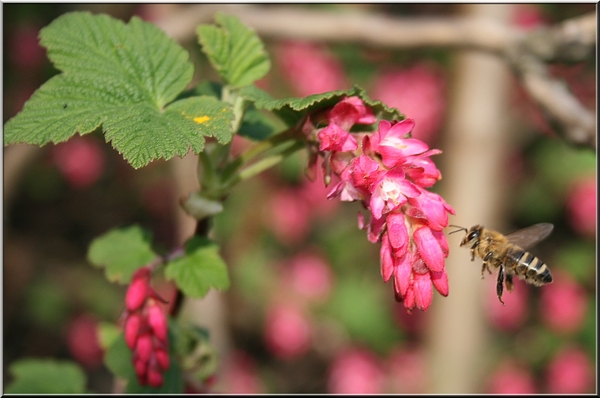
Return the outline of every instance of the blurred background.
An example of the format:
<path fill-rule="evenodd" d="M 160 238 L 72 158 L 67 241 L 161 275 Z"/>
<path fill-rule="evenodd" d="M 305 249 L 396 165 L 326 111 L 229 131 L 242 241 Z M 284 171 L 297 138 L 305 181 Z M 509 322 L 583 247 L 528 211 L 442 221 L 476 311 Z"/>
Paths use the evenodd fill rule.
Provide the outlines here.
<path fill-rule="evenodd" d="M 596 150 L 570 146 L 555 134 L 507 66 L 493 55 L 443 48 L 394 48 L 340 40 L 335 43 L 296 37 L 291 26 L 289 31 L 258 32 L 265 42 L 274 67 L 258 85 L 275 97 L 300 96 L 361 85 L 372 98 L 381 100 L 417 121 L 413 136 L 444 152 L 434 159 L 444 178 L 433 187 L 456 211 L 450 222 L 467 228 L 478 223 L 505 233 L 539 222 L 551 222 L 556 226 L 550 238 L 530 250 L 551 268 L 555 282 L 538 289 L 516 280 L 514 292 L 504 295 L 506 306 L 500 305 L 495 293 L 495 274 L 481 279 L 479 259 L 471 263 L 468 249 L 458 248 L 462 233 L 449 236 L 450 254 L 447 263 L 450 291 L 446 299 L 436 293 L 429 311 L 408 313 L 394 300 L 392 284 L 383 284 L 379 269 L 379 245 L 372 245 L 356 224 L 360 204 L 326 200 L 322 179 L 313 183 L 304 178 L 305 153 L 298 153 L 273 169 L 237 187 L 226 203 L 226 210 L 215 218 L 213 236 L 229 266 L 232 285 L 226 293 L 211 292 L 206 299 L 186 303 L 184 315 L 208 329 L 219 354 L 219 369 L 210 388 L 218 393 L 597 393 L 596 238 Z M 29 356 L 74 359 L 86 370 L 89 391 L 111 393 L 115 382 L 103 364 L 97 329 L 99 322 L 116 322 L 124 309 L 124 286 L 108 283 L 101 269 L 93 268 L 85 259 L 90 240 L 112 228 L 137 223 L 151 230 L 158 246 L 168 250 L 183 242 L 193 232 L 193 223 L 178 207 L 179 199 L 197 188 L 195 156 L 156 162 L 135 171 L 97 133 L 40 148 L 17 144 L 4 149 L 3 266 L 3 384 L 12 381 L 7 369 L 15 361 Z M 190 51 L 198 80 L 215 77 L 196 45 L 194 29 L 178 33 L 172 18 L 189 14 L 187 4 L 3 4 L 3 123 L 16 114 L 36 88 L 56 73 L 36 39 L 40 29 L 65 12 L 80 10 L 106 13 L 127 21 L 134 15 L 158 24 Z M 423 4 L 333 5 L 286 5 L 285 9 L 419 19 L 477 15 L 529 30 L 595 11 L 595 4 Z M 596 108 L 596 57 L 582 64 L 551 66 L 552 75 L 561 77 L 580 101 L 593 112 Z M 274 6 L 247 5 L 233 10 L 244 20 L 244 12 L 257 14 Z M 236 137 L 234 148 L 241 149 L 250 143 Z M 209 11 L 195 24 L 213 22 Z"/>

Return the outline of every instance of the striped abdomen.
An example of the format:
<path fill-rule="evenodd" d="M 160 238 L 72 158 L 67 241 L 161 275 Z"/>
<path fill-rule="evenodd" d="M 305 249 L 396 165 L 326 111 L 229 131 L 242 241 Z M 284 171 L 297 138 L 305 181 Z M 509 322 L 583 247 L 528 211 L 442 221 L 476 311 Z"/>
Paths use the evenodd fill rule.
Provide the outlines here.
<path fill-rule="evenodd" d="M 553 279 L 548 266 L 538 258 L 520 248 L 515 246 L 515 247 L 509 249 L 507 254 L 514 262 L 514 272 L 519 278 L 524 280 L 528 283 L 536 286 L 540 286 L 552 282 Z"/>

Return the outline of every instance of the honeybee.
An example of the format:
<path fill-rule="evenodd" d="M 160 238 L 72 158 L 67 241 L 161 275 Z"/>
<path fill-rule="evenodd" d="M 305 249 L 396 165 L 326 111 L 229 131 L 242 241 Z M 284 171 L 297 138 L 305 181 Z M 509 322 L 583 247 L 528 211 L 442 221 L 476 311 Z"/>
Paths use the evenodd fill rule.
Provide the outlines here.
<path fill-rule="evenodd" d="M 459 229 L 450 233 L 465 231 L 466 235 L 461 241 L 460 246 L 470 245 L 471 258 L 472 262 L 477 254 L 483 261 L 481 272 L 483 279 L 485 269 L 491 274 L 490 268 L 499 268 L 496 287 L 497 296 L 502 304 L 503 284 L 509 292 L 513 290 L 513 276 L 516 275 L 527 283 L 537 286 L 551 283 L 553 279 L 548 266 L 538 258 L 525 250 L 549 236 L 554 226 L 549 223 L 539 223 L 534 225 L 518 230 L 506 236 L 496 231 L 487 229 L 480 225 L 476 225 L 467 230 L 465 227 L 451 226 Z"/>

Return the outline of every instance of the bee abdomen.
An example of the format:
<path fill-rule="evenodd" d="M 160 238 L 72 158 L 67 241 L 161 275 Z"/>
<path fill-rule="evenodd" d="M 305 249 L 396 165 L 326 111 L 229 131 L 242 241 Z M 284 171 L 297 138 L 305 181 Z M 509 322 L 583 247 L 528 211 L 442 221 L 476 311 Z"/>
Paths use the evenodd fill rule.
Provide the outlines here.
<path fill-rule="evenodd" d="M 520 278 L 533 285 L 540 286 L 552 282 L 552 276 L 549 269 L 544 262 L 530 253 L 522 250 L 512 252 L 516 262 L 515 272 Z"/>

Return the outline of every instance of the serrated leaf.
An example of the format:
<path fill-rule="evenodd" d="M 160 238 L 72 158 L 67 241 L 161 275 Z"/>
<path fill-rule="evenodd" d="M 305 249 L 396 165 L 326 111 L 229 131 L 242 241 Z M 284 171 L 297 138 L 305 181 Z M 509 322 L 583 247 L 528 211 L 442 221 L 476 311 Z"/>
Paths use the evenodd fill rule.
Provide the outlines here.
<path fill-rule="evenodd" d="M 340 90 L 316 94 L 305 97 L 293 97 L 281 99 L 274 99 L 269 94 L 255 86 L 251 86 L 243 87 L 240 91 L 240 95 L 253 103 L 256 108 L 269 110 L 275 113 L 289 126 L 296 123 L 308 112 L 313 112 L 320 109 L 333 106 L 345 97 L 356 96 L 360 98 L 371 108 L 377 117 L 389 120 L 401 120 L 405 117 L 395 108 L 391 108 L 382 102 L 373 100 L 369 98 L 364 89 L 356 84 L 351 90 Z"/>
<path fill-rule="evenodd" d="M 107 279 L 125 284 L 129 283 L 133 272 L 139 268 L 151 262 L 157 256 L 151 248 L 151 237 L 149 232 L 136 225 L 129 227 L 114 229 L 93 240 L 88 250 L 88 260 L 94 265 L 100 267 L 105 267 L 105 271 Z"/>
<path fill-rule="evenodd" d="M 229 286 L 229 278 L 226 264 L 220 256 L 218 252 L 219 248 L 218 245 L 208 239 L 196 236 L 190 239 L 185 246 L 185 256 L 172 261 L 166 266 L 165 275 L 168 280 L 174 280 L 177 285 L 185 295 L 195 297 L 204 297 L 208 292 L 210 288 L 221 289 L 227 289 Z"/>
<path fill-rule="evenodd" d="M 46 359 L 26 358 L 13 363 L 9 369 L 14 379 L 6 388 L 4 392 L 10 394 L 81 394 L 85 392 L 86 378 L 84 371 L 74 362 L 63 360 Z"/>
<path fill-rule="evenodd" d="M 187 52 L 158 28 L 134 16 L 128 24 L 104 15 L 95 15 L 85 12 L 72 12 L 59 17 L 40 32 L 41 44 L 48 48 L 48 57 L 62 73 L 52 78 L 39 88 L 26 103 L 22 111 L 5 124 L 4 144 L 25 143 L 40 145 L 63 142 L 77 133 L 84 135 L 102 126 L 107 140 L 135 168 L 142 167 L 154 159 L 185 155 L 191 148 L 196 154 L 204 149 L 204 136 L 215 134 L 223 141 L 231 136 L 229 121 L 233 116 L 230 111 L 211 114 L 213 119 L 223 119 L 216 129 L 198 124 L 165 106 L 183 91 L 192 78 L 193 68 Z M 201 108 L 207 103 L 198 101 L 194 113 L 210 112 Z M 220 110 L 228 105 L 221 104 Z"/>
<path fill-rule="evenodd" d="M 211 25 L 200 25 L 197 30 L 202 49 L 215 69 L 228 84 L 234 87 L 242 87 L 250 84 L 266 75 L 270 68 L 270 61 L 264 49 L 263 43 L 254 31 L 244 25 L 234 16 L 228 16 L 217 12 L 215 19 L 219 26 Z"/>

